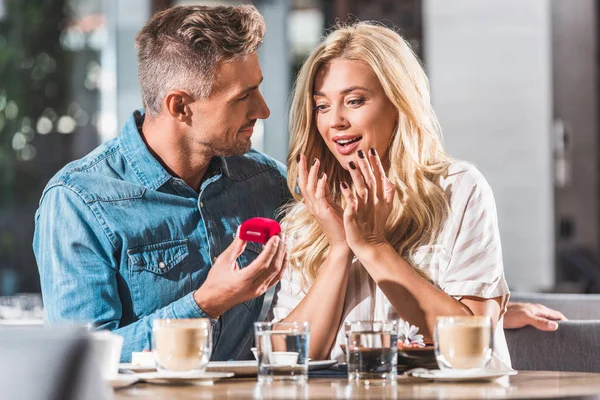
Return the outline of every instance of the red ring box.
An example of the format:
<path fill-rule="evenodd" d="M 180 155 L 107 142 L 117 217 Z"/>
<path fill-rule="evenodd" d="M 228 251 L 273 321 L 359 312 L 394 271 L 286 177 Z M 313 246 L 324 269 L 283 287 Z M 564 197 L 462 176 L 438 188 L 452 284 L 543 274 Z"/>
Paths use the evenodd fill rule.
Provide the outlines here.
<path fill-rule="evenodd" d="M 240 227 L 239 236 L 242 240 L 266 244 L 271 237 L 281 233 L 281 227 L 277 221 L 267 218 L 256 217 L 247 220 L 242 223 Z"/>

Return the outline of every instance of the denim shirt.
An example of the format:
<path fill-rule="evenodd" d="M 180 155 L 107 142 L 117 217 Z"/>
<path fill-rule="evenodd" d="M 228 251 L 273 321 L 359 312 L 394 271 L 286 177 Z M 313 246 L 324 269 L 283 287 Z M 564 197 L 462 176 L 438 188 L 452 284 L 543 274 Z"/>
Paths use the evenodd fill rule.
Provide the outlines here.
<path fill-rule="evenodd" d="M 241 222 L 252 217 L 276 218 L 278 209 L 290 200 L 283 164 L 254 150 L 242 156 L 212 158 L 198 194 L 182 180 L 170 175 L 150 153 L 139 133 L 143 115 L 136 111 L 129 119 L 118 137 L 103 144 L 83 158 L 70 163 L 55 175 L 45 188 L 36 214 L 33 246 L 38 266 L 48 323 L 77 322 L 93 323 L 98 329 L 108 329 L 125 337 L 121 361 L 130 362 L 132 352 L 151 348 L 152 321 L 157 318 L 209 318 L 193 299 L 193 292 L 202 285 L 216 258 L 230 245 Z M 264 295 L 229 309 L 217 320 L 211 319 L 213 331 L 213 360 L 250 359 L 253 340 L 253 325 L 271 305 L 263 303 Z M 241 269 L 253 261 L 261 250 L 260 245 L 248 241 L 246 251 L 237 259 Z"/>

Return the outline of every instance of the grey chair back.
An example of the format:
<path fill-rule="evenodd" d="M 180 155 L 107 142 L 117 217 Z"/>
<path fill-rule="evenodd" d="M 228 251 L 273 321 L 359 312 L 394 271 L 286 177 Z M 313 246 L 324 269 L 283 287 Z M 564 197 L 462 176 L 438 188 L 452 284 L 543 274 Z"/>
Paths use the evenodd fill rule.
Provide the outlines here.
<path fill-rule="evenodd" d="M 543 293 L 531 293 L 513 292 L 510 297 L 510 301 L 517 302 L 539 303 L 551 308 L 561 311 L 568 319 L 573 320 L 592 320 L 590 319 L 600 320 L 600 294 L 565 294 Z"/>
<path fill-rule="evenodd" d="M 557 331 L 551 332 L 541 331 L 531 327 L 526 327 L 521 329 L 505 330 L 505 334 L 511 358 L 513 368 L 519 370 L 575 371 L 580 372 L 600 372 L 600 320 L 591 320 L 587 321 L 569 321 L 561 322 Z"/>
<path fill-rule="evenodd" d="M 513 368 L 523 370 L 573 371 L 582 372 L 600 372 L 600 295 L 572 294 L 512 293 L 510 300 L 516 302 L 525 302 L 542 304 L 548 307 L 561 311 L 569 320 L 560 322 L 558 330 L 553 332 L 541 331 L 529 326 L 521 329 L 506 329 L 505 334 L 510 354 Z"/>
<path fill-rule="evenodd" d="M 0 398 L 8 400 L 12 399 L 27 400 L 73 400 L 78 399 L 103 400 L 110 397 L 109 389 L 102 380 L 92 357 L 91 346 L 91 338 L 86 330 L 74 328 L 0 328 Z"/>

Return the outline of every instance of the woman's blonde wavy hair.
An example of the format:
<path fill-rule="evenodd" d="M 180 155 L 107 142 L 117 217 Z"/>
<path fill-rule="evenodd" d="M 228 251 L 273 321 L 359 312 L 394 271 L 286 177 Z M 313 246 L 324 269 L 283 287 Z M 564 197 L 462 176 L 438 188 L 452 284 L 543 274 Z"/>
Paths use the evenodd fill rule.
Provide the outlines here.
<path fill-rule="evenodd" d="M 350 176 L 329 150 L 315 127 L 313 97 L 313 88 L 315 76 L 320 66 L 334 59 L 358 60 L 367 63 L 375 73 L 387 97 L 398 111 L 398 123 L 383 161 L 384 165 L 389 165 L 388 178 L 397 190 L 392 210 L 385 227 L 387 239 L 400 255 L 412 265 L 412 255 L 418 246 L 434 242 L 448 213 L 448 199 L 439 185 L 439 180 L 447 171 L 450 159 L 444 152 L 441 141 L 441 133 L 437 118 L 431 106 L 428 80 L 420 63 L 407 42 L 395 31 L 371 22 L 357 22 L 351 25 L 337 27 L 309 56 L 300 71 L 294 86 L 290 114 L 290 127 L 291 139 L 287 179 L 289 188 L 297 201 L 289 205 L 282 223 L 283 229 L 292 240 L 289 251 L 291 267 L 303 275 L 305 289 L 315 280 L 329 251 L 329 243 L 320 226 L 302 201 L 302 195 L 296 190 L 298 173 L 296 158 L 299 153 L 305 154 L 307 160 L 318 158 L 321 162 L 321 170 L 327 174 L 330 191 L 335 202 L 344 206 L 339 186 L 342 181 L 351 182 Z M 423 271 L 414 269 L 427 278 Z"/>

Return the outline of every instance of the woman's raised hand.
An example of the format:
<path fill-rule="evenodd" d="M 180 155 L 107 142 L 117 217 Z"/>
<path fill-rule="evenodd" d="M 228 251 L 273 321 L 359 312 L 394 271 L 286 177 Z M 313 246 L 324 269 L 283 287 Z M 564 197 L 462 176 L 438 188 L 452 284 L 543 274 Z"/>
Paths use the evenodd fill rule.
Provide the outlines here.
<path fill-rule="evenodd" d="M 346 205 L 343 216 L 345 233 L 348 244 L 355 254 L 360 257 L 359 253 L 373 246 L 377 246 L 387 242 L 385 235 L 385 225 L 392 208 L 395 191 L 394 187 L 387 178 L 381 161 L 375 149 L 371 148 L 367 155 L 362 149 L 357 152 L 358 158 L 354 161 L 350 161 L 348 169 L 352 179 L 352 185 L 342 182 L 341 187 L 342 193 L 346 201 Z"/>
<path fill-rule="evenodd" d="M 324 172 L 319 175 L 320 161 L 315 158 L 312 162 L 310 169 L 308 169 L 306 157 L 302 154 L 297 155 L 298 169 L 298 185 L 306 205 L 311 213 L 316 219 L 321 226 L 331 245 L 342 245 L 347 246 L 343 221 L 343 210 L 332 199 L 327 181 L 327 176 Z"/>

